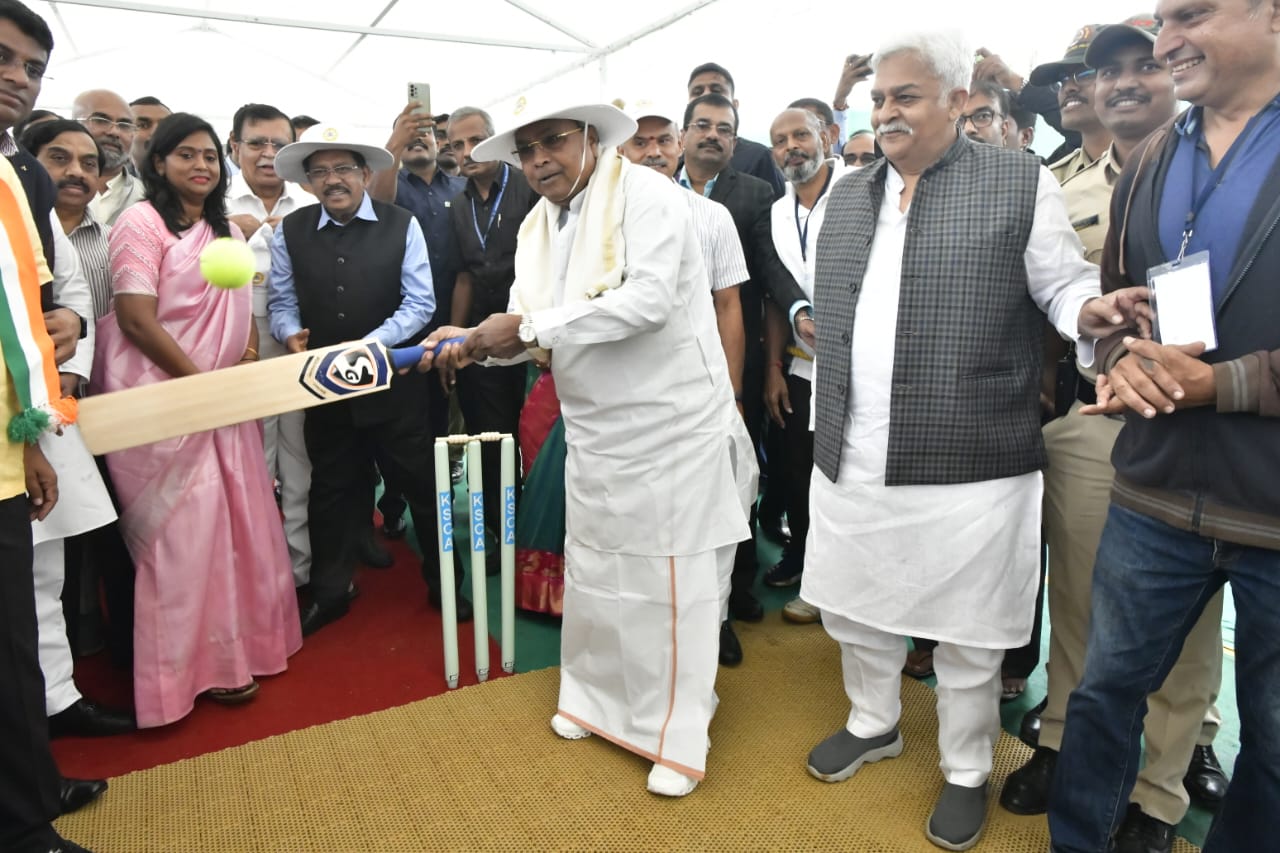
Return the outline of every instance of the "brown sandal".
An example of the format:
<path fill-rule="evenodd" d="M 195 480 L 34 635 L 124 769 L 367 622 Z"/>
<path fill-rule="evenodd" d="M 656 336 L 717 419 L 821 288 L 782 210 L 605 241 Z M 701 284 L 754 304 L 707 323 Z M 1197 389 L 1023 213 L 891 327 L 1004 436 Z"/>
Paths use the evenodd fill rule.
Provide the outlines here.
<path fill-rule="evenodd" d="M 206 691 L 203 695 L 213 701 L 226 705 L 238 705 L 251 700 L 260 689 L 260 685 L 254 680 L 247 685 L 237 688 L 212 688 Z"/>

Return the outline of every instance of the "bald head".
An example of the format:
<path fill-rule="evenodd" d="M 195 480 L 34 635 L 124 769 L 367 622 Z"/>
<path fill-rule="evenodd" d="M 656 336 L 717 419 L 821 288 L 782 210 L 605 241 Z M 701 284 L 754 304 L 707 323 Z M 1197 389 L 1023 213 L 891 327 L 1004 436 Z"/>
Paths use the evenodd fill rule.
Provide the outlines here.
<path fill-rule="evenodd" d="M 123 97 L 109 90 L 97 89 L 80 93 L 73 102 L 72 117 L 84 124 L 103 150 L 102 176 L 108 179 L 116 176 L 129 158 L 136 131 L 132 110 Z"/>

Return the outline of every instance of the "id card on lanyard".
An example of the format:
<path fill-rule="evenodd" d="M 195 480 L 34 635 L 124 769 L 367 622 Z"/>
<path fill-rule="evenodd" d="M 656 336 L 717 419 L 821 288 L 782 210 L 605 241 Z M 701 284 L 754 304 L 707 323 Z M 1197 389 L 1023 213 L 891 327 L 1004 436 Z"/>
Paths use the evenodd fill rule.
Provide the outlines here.
<path fill-rule="evenodd" d="M 1208 352 L 1217 348 L 1215 303 L 1209 251 L 1201 251 L 1188 255 L 1187 250 L 1196 229 L 1197 219 L 1218 187 L 1223 184 L 1236 157 L 1249 145 L 1256 134 L 1272 132 L 1277 118 L 1274 102 L 1252 117 L 1211 172 L 1198 193 L 1194 191 L 1196 181 L 1192 178 L 1193 196 L 1185 220 L 1177 257 L 1171 262 L 1151 268 L 1147 273 L 1151 307 L 1155 318 L 1153 331 L 1160 344 L 1181 345 L 1203 342 Z M 1192 157 L 1193 176 L 1199 172 L 1201 159 Z"/>
<path fill-rule="evenodd" d="M 1166 345 L 1185 345 L 1203 341 L 1207 352 L 1217 348 L 1216 327 L 1208 251 L 1202 251 L 1150 269 L 1147 274 L 1151 305 L 1155 318 L 1153 331 L 1156 341 Z"/>

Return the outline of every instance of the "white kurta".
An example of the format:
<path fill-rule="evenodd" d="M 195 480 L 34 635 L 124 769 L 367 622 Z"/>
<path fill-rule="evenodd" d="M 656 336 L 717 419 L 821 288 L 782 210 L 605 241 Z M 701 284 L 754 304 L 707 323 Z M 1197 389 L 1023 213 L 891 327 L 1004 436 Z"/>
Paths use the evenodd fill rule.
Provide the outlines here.
<path fill-rule="evenodd" d="M 655 762 L 696 779 L 703 776 L 717 662 L 721 600 L 716 557 L 749 535 L 746 513 L 736 494 L 734 452 L 742 432 L 718 335 L 700 248 L 692 237 L 688 207 L 679 189 L 648 168 L 625 165 L 622 177 L 625 272 L 623 284 L 589 301 L 565 300 L 566 277 L 584 191 L 563 211 L 548 254 L 556 284 L 553 307 L 533 313 L 540 345 L 551 351 L 566 435 L 566 569 L 558 712 L 589 730 Z"/>
<path fill-rule="evenodd" d="M 891 166 L 886 177 L 886 191 L 858 304 L 853 333 L 849 404 L 841 466 L 836 484 L 814 469 L 810 500 L 812 517 L 801 592 L 803 600 L 853 621 L 885 631 L 984 648 L 1016 648 L 1029 640 L 1038 581 L 1042 476 L 1039 471 L 999 480 L 949 485 L 885 486 L 893 360 L 907 215 L 898 210 L 903 181 Z M 1099 294 L 1098 268 L 1083 261 L 1083 250 L 1070 225 L 1059 188 L 1049 172 L 1041 168 L 1033 226 L 1025 258 L 1031 296 L 1064 336 L 1076 337 L 1079 312 L 1085 301 Z M 1082 358 L 1092 361 L 1092 342 L 1079 342 Z"/>
<path fill-rule="evenodd" d="M 627 163 L 621 180 L 625 201 L 623 228 L 626 246 L 625 283 L 592 300 L 571 301 L 564 299 L 565 277 L 577 223 L 577 206 L 585 192 L 574 198 L 549 254 L 555 265 L 556 296 L 553 307 L 532 314 L 540 346 L 553 352 L 552 368 L 563 413 L 566 439 L 566 526 L 568 534 L 595 550 L 658 557 L 699 553 L 746 539 L 750 532 L 740 507 L 730 496 L 736 493 L 724 413 L 736 410 L 700 250 L 692 234 L 684 191 L 652 170 Z"/>
<path fill-rule="evenodd" d="M 827 188 L 808 211 L 797 204 L 795 183 L 788 181 L 783 197 L 774 202 L 771 209 L 771 231 L 778 256 L 812 304 L 817 240 L 825 218 L 825 211 L 832 189 L 839 180 L 853 171 L 839 157 L 826 160 L 831 173 Z M 810 359 L 792 358 L 789 374 L 811 381 L 814 373 L 813 350 L 804 341 L 797 338 L 793 343 L 809 355 Z M 817 408 L 811 407 L 811 421 Z M 803 247 L 801 240 L 802 231 L 805 237 Z"/>

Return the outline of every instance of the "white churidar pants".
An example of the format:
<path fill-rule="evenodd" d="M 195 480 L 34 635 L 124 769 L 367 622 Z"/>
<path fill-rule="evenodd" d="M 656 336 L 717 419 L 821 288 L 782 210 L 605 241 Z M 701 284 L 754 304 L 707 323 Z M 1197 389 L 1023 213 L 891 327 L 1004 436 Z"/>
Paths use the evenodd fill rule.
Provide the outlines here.
<path fill-rule="evenodd" d="M 937 705 L 941 767 L 946 782 L 973 788 L 984 783 L 991 772 L 994 746 L 1001 730 L 999 708 L 1003 650 L 962 646 L 942 641 L 934 651 L 934 665 L 937 676 Z M 853 735 L 867 739 L 888 733 L 898 724 L 901 713 L 901 672 L 907 649 L 904 637 L 861 624 L 824 610 L 821 621 L 830 636 L 840 644 L 844 684 L 852 706 L 846 727 Z"/>
<path fill-rule="evenodd" d="M 67 636 L 65 619 L 61 599 L 65 578 L 65 552 L 63 539 L 55 539 L 35 544 L 33 569 L 38 632 L 38 655 L 45 681 L 46 713 L 51 716 L 65 710 L 82 697 L 73 680 L 73 658 Z"/>

